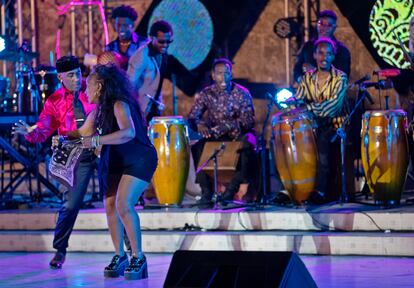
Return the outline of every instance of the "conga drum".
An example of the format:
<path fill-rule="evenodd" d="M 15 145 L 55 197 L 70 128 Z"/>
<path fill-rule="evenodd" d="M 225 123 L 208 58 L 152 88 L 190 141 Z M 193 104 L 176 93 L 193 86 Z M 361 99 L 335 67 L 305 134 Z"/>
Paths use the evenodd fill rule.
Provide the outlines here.
<path fill-rule="evenodd" d="M 160 204 L 169 206 L 172 205 L 180 205 L 184 195 L 189 168 L 190 150 L 186 123 L 181 116 L 169 116 L 165 117 L 155 117 L 150 121 L 149 136 L 157 151 L 158 159 L 158 166 L 153 177 L 153 183 L 155 190 L 156 196 Z"/>
<path fill-rule="evenodd" d="M 292 114 L 286 113 L 284 114 L 278 114 L 274 115 L 272 120 L 273 148 L 274 160 L 282 182 L 290 197 L 296 204 L 301 204 L 309 198 L 310 194 L 314 191 L 315 187 L 317 168 L 317 148 L 313 131 L 313 122 L 311 117 L 307 113 Z"/>
<path fill-rule="evenodd" d="M 386 111 L 368 111 L 364 113 L 362 121 L 361 142 L 361 154 L 362 162 L 368 186 L 373 196 L 376 203 L 382 205 L 395 205 L 400 203 L 401 196 L 404 186 L 408 165 L 408 146 L 406 132 L 407 120 L 406 113 L 401 110 L 388 110 Z"/>

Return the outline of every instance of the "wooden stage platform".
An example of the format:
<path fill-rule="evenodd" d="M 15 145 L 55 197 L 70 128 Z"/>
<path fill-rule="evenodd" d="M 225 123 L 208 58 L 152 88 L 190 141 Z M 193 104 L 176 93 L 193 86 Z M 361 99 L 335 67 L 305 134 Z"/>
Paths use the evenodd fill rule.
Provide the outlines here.
<path fill-rule="evenodd" d="M 300 254 L 325 255 L 367 255 L 390 256 L 414 256 L 414 205 L 402 205 L 396 208 L 387 209 L 365 204 L 348 203 L 343 205 L 337 204 L 329 204 L 320 206 L 296 207 L 288 207 L 274 206 L 237 208 L 225 210 L 201 210 L 193 208 L 144 209 L 137 207 L 143 232 L 143 251 L 170 253 L 179 249 L 206 250 L 234 250 L 295 251 Z M 53 251 L 52 245 L 53 233 L 57 216 L 57 209 L 43 208 L 34 208 L 25 210 L 4 210 L 0 212 L 0 251 Z M 70 240 L 69 251 L 96 252 L 109 252 L 113 250 L 107 227 L 104 209 L 100 208 L 81 210 Z"/>

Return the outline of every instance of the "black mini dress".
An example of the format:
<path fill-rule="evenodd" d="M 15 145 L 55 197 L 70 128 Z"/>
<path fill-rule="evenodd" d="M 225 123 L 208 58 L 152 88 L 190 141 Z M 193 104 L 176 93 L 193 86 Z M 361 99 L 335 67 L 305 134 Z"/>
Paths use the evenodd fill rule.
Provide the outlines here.
<path fill-rule="evenodd" d="M 109 187 L 118 183 L 109 183 L 109 181 L 119 181 L 122 175 L 129 175 L 140 179 L 147 182 L 150 182 L 156 169 L 158 160 L 156 150 L 149 139 L 147 134 L 147 130 L 143 123 L 142 118 L 137 106 L 129 104 L 135 128 L 135 137 L 131 140 L 123 144 L 115 145 L 103 145 L 101 152 L 101 158 L 99 164 L 99 178 L 101 191 L 106 195 Z M 112 121 L 112 129 L 103 134 L 108 134 L 116 131 L 120 129 L 114 115 L 113 118 L 106 121 Z"/>

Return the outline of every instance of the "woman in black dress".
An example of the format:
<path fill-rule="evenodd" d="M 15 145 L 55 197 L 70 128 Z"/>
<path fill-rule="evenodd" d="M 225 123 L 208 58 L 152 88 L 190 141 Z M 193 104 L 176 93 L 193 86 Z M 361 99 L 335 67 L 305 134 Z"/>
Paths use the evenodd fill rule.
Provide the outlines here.
<path fill-rule="evenodd" d="M 94 148 L 102 145 L 99 174 L 100 184 L 105 196 L 105 206 L 109 230 L 116 252 L 111 262 L 104 270 L 105 277 L 117 277 L 124 274 L 126 279 L 138 279 L 147 278 L 147 266 L 146 259 L 142 251 L 140 224 L 139 218 L 134 208 L 140 196 L 151 180 L 157 165 L 157 154 L 148 137 L 138 105 L 132 92 L 129 80 L 125 72 L 114 65 L 98 65 L 87 79 L 87 95 L 90 102 L 98 104 L 96 110 L 89 115 L 84 125 L 71 136 L 82 136 L 82 143 L 84 148 Z M 132 257 L 128 263 L 128 257 L 124 250 L 123 240 L 124 227 L 131 243 Z"/>

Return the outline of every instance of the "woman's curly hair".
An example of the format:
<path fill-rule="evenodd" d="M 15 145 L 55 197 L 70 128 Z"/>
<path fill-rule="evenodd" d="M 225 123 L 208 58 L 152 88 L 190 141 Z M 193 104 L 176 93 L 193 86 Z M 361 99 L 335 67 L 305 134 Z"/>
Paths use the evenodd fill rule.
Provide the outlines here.
<path fill-rule="evenodd" d="M 116 65 L 111 63 L 104 65 L 97 65 L 89 76 L 89 78 L 94 77 L 98 83 L 102 85 L 99 96 L 99 103 L 97 106 L 97 112 L 95 120 L 95 129 L 101 129 L 104 134 L 107 134 L 112 128 L 112 121 L 114 118 L 114 105 L 116 101 L 122 101 L 130 105 L 131 113 L 135 111 L 139 114 L 140 109 L 133 91 L 131 83 L 126 73 Z M 142 117 L 138 118 L 142 120 Z"/>

